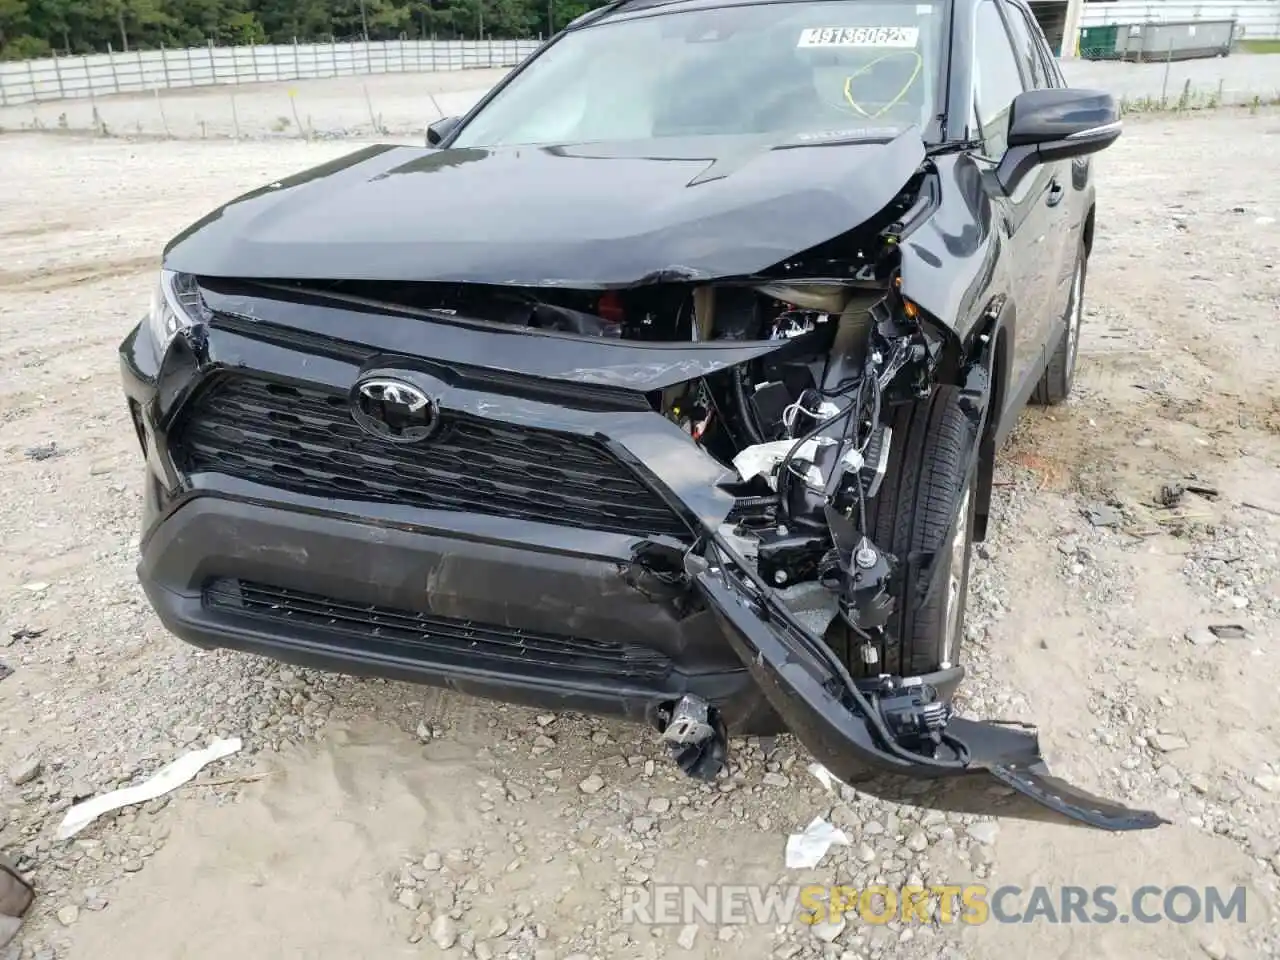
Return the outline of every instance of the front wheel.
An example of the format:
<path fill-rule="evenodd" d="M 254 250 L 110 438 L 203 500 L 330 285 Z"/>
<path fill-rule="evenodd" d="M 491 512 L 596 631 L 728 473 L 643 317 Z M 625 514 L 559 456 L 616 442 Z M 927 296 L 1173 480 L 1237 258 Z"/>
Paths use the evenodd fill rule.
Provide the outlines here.
<path fill-rule="evenodd" d="M 960 405 L 960 391 L 954 386 L 938 386 L 927 399 L 900 407 L 895 415 L 888 468 L 876 497 L 868 503 L 868 534 L 875 543 L 906 565 L 910 558 L 936 555 L 940 580 L 924 603 L 901 597 L 886 629 L 887 641 L 877 664 L 861 663 L 856 645 L 850 642 L 844 652 L 852 673 L 863 676 L 887 673 L 913 678 L 952 670 L 960 663 L 976 501 L 976 471 L 968 470 L 973 431 Z M 938 686 L 944 700 L 952 693 L 955 683 Z M 953 518 L 957 522 L 948 540 Z"/>

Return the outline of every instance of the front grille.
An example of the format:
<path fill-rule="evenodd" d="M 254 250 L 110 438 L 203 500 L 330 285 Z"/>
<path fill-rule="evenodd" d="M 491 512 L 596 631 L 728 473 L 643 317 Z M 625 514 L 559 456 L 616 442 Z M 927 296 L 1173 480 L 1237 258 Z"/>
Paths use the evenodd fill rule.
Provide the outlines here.
<path fill-rule="evenodd" d="M 663 654 L 647 647 L 538 632 L 352 602 L 246 581 L 220 578 L 205 586 L 204 606 L 320 631 L 350 649 L 389 653 L 427 662 L 465 663 L 503 669 L 537 667 L 566 674 L 595 674 L 658 681 L 669 674 L 672 664 Z"/>
<path fill-rule="evenodd" d="M 326 498 L 401 504 L 417 508 L 471 512 L 631 535 L 689 537 L 688 527 L 674 511 L 628 467 L 594 439 L 445 413 L 441 430 L 422 445 L 399 445 L 370 436 L 353 421 L 346 393 L 233 376 L 221 380 L 202 393 L 175 432 L 170 444 L 179 467 L 187 472 L 212 471 L 271 486 Z"/>

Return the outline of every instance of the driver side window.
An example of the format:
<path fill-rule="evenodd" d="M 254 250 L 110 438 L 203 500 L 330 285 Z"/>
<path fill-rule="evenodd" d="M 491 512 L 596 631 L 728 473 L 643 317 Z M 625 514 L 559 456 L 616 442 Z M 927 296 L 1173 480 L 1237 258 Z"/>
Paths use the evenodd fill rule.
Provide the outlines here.
<path fill-rule="evenodd" d="M 974 34 L 975 61 L 973 70 L 976 117 L 987 157 L 998 158 L 1006 151 L 1010 110 L 1013 99 L 1025 89 L 1016 56 L 1003 20 L 994 0 L 983 0 L 977 7 Z"/>

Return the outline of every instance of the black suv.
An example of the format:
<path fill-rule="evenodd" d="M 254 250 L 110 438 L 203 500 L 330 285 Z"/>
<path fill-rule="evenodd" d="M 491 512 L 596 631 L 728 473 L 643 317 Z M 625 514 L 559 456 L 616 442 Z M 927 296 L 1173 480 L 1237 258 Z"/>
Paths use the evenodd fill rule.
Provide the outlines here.
<path fill-rule="evenodd" d="M 504 700 L 625 715 L 655 724 L 686 772 L 712 778 L 724 763 L 728 733 L 789 728 L 836 775 L 866 789 L 956 809 L 1019 809 L 1026 798 L 1082 821 L 1114 829 L 1153 826 L 1159 818 L 1096 799 L 1048 776 L 1033 732 L 954 716 L 971 542 L 985 536 L 995 451 L 1028 399 L 1060 403 L 1071 390 L 1096 205 L 1089 158 L 1121 133 L 1110 95 L 1067 88 L 1030 10 L 1018 0 L 620 0 L 582 16 L 500 83 L 466 116 L 433 123 L 424 148 L 377 145 L 253 191 L 207 216 L 169 243 L 149 316 L 122 344 L 125 389 L 147 466 L 140 580 L 164 624 L 182 639 L 335 670 L 430 683 Z"/>

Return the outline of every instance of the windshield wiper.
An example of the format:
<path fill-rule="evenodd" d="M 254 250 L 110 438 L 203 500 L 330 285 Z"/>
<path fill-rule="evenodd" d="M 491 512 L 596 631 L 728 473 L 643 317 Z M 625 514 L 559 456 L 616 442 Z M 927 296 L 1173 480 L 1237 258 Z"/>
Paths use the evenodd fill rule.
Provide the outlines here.
<path fill-rule="evenodd" d="M 948 141 L 932 145 L 926 147 L 926 156 L 935 156 L 969 150 L 981 149 L 984 145 L 982 140 L 962 140 Z"/>

